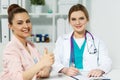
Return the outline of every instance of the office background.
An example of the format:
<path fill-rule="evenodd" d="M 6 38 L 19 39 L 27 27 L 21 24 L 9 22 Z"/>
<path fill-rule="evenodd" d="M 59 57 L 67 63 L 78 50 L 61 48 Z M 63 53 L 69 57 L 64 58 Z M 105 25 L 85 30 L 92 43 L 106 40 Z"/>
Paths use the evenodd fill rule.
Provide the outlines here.
<path fill-rule="evenodd" d="M 91 31 L 95 33 L 97 35 L 102 39 L 104 40 L 107 45 L 108 49 L 109 49 L 109 53 L 112 59 L 113 63 L 113 68 L 119 68 L 120 70 L 120 65 L 119 61 L 120 59 L 120 38 L 119 33 L 120 35 L 120 29 L 119 31 L 120 27 L 120 4 L 119 6 L 120 1 L 118 0 L 90 0 L 92 1 L 91 6 Z"/>
<path fill-rule="evenodd" d="M 118 0 L 90 0 L 89 3 L 90 1 L 89 7 L 90 11 L 89 9 L 90 17 L 90 26 L 89 30 L 90 29 L 92 33 L 94 33 L 102 39 L 104 40 L 108 48 L 110 57 L 112 58 L 113 64 L 113 68 L 120 69 L 120 62 L 119 64 L 120 58 L 120 49 L 119 44 L 120 46 L 120 35 L 119 37 L 120 31 L 119 32 L 120 26 L 120 4 L 119 6 L 120 1 Z M 2 51 L 5 45 L 0 45 L 0 72 L 2 69 L 1 63 L 2 59 L 1 61 L 2 55 Z"/>

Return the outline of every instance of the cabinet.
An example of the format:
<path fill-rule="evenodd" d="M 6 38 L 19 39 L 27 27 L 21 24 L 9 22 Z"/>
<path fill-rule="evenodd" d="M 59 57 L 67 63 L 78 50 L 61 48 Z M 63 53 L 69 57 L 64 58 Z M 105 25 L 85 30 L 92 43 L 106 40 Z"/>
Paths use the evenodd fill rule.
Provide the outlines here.
<path fill-rule="evenodd" d="M 36 43 L 52 43 L 54 44 L 58 36 L 64 33 L 66 33 L 70 31 L 71 30 L 67 21 L 67 13 L 68 15 L 67 10 L 68 12 L 69 8 L 72 4 L 73 2 L 73 4 L 80 3 L 84 4 L 85 5 L 87 0 L 45 0 L 45 6 L 43 6 L 42 12 L 38 13 L 32 13 L 31 7 L 30 0 L 18 0 L 18 4 L 27 9 L 30 15 L 33 27 L 33 31 L 32 32 L 34 36 L 30 39 L 32 40 Z M 2 30 L 3 25 L 2 20 L 3 18 L 7 18 L 7 14 L 1 13 L 0 14 L 0 43 L 2 43 L 5 41 L 1 38 L 5 38 L 3 37 L 1 36 L 4 35 Z M 8 29 L 7 31 L 7 26 L 6 24 L 4 30 L 8 32 L 6 32 L 7 38 L 6 36 L 7 41 L 9 41 L 11 37 L 10 31 Z M 50 41 L 51 42 L 48 42 L 44 41 L 45 36 L 46 34 L 48 39 L 49 37 Z M 37 42 L 36 39 L 36 37 L 40 37 L 42 34 L 42 38 L 41 40 Z M 0 4 L 2 4 L 2 1 L 5 1 L 3 0 L 1 0 Z M 63 24 L 60 23 L 60 21 L 63 21 Z M 1 8 L 3 6 L 1 5 L 0 5 Z M 17 0 L 13 0 L 11 1 L 15 1 Z M 7 0 L 10 1 L 12 0 Z M 67 24 L 67 28 L 66 26 Z M 7 22 L 6 23 L 7 25 Z"/>

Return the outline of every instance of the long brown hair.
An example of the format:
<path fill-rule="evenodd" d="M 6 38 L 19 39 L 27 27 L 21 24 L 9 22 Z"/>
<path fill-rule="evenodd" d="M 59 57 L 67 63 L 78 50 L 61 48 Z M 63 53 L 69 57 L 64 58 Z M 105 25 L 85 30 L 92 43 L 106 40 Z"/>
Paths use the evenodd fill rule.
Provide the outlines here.
<path fill-rule="evenodd" d="M 77 5 L 73 5 L 70 9 L 68 15 L 69 23 L 70 21 L 70 17 L 72 13 L 72 12 L 77 11 L 82 11 L 85 15 L 88 21 L 89 21 L 89 15 L 87 9 L 81 4 L 75 4 Z"/>

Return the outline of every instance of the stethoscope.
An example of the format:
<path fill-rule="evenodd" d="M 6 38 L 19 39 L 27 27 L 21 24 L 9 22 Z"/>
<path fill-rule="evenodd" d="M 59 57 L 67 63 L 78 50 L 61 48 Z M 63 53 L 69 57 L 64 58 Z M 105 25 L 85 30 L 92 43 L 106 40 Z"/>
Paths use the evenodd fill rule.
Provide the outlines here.
<path fill-rule="evenodd" d="M 85 35 L 85 39 L 87 42 L 87 33 L 91 36 L 92 40 L 92 43 L 90 47 L 88 49 L 88 42 L 87 45 L 87 49 L 89 53 L 89 54 L 93 54 L 97 53 L 97 48 L 96 48 L 93 35 L 88 31 L 86 29 Z"/>
<path fill-rule="evenodd" d="M 86 29 L 85 34 L 85 38 L 87 46 L 87 51 L 88 49 L 89 54 L 93 54 L 97 53 L 98 50 L 97 49 L 95 45 L 94 38 L 92 34 L 88 31 Z M 74 52 L 73 39 L 73 32 L 70 39 L 71 48 L 70 61 L 70 66 L 75 66 L 75 63 L 74 65 L 75 61 L 74 56 Z M 87 34 L 89 34 L 91 36 L 92 40 L 91 39 L 92 42 L 90 46 L 89 45 L 87 41 Z"/>

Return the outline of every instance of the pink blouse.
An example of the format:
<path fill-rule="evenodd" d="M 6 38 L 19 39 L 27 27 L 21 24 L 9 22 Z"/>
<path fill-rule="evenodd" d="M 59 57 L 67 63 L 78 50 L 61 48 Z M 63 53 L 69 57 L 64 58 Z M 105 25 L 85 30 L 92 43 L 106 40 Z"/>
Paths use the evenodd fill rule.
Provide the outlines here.
<path fill-rule="evenodd" d="M 4 51 L 3 58 L 3 71 L 0 76 L 0 80 L 23 80 L 22 72 L 28 69 L 33 65 L 38 62 L 40 58 L 40 54 L 36 48 L 35 48 L 34 44 L 28 41 L 28 43 L 27 44 L 31 54 L 28 53 L 28 52 L 19 40 L 14 36 L 13 36 L 12 40 L 8 43 Z M 36 75 L 35 75 L 32 80 L 35 80 L 36 79 Z"/>

